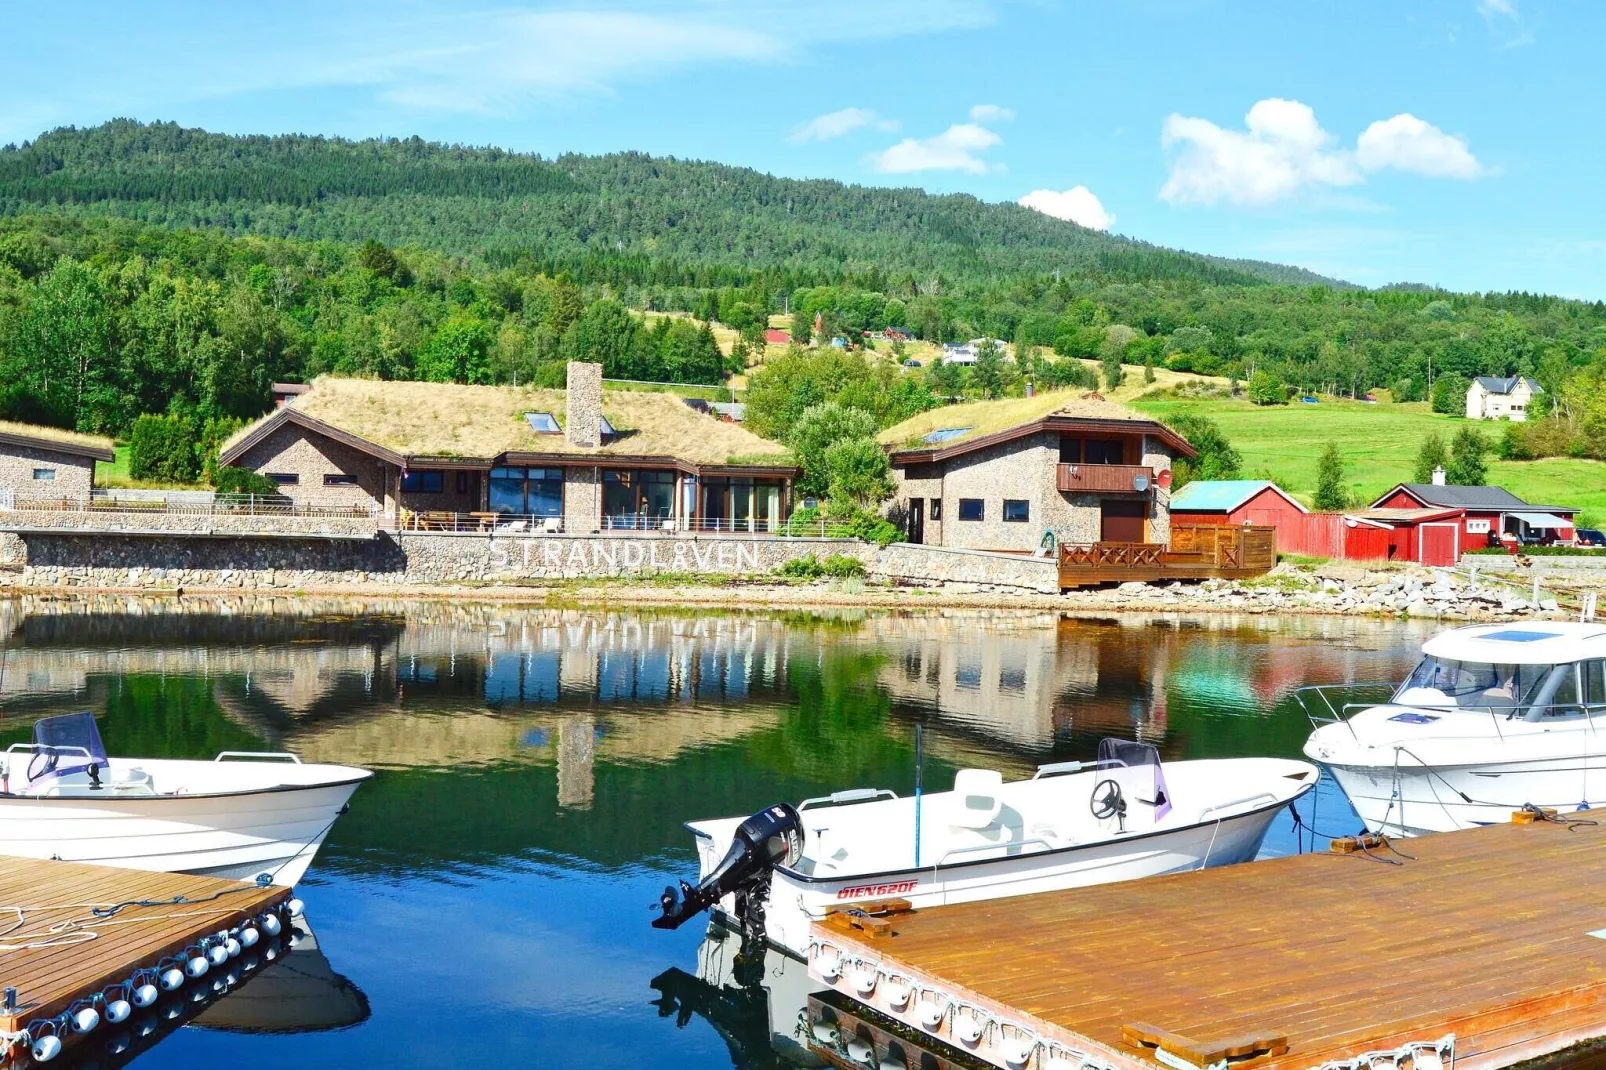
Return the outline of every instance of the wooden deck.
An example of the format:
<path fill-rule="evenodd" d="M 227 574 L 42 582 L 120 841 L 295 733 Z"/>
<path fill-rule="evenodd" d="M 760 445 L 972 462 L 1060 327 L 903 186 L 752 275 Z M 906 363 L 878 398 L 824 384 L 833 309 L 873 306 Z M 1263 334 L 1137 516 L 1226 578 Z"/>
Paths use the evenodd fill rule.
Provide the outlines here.
<path fill-rule="evenodd" d="M 0 860 L 0 982 L 17 990 L 15 1011 L 0 1007 L 0 1032 L 19 1032 L 37 1020 L 55 1018 L 80 999 L 91 999 L 105 987 L 126 981 L 136 970 L 155 967 L 159 961 L 212 934 L 279 905 L 289 898 L 290 889 L 273 886 L 262 888 L 230 880 L 123 869 L 77 863 L 5 857 Z M 8 949 L 52 939 L 48 930 L 70 921 L 75 932 L 96 934 L 92 940 L 38 949 Z M 95 918 L 90 908 L 124 903 L 168 901 L 182 895 L 188 902 L 155 906 L 125 906 L 110 918 Z M 17 918 L 12 908 L 25 908 L 20 926 Z"/>
<path fill-rule="evenodd" d="M 1265 574 L 1276 564 L 1275 528 L 1258 526 L 1194 525 L 1172 524 L 1170 544 L 1105 542 L 1061 546 L 1058 578 L 1062 589 L 1124 581 L 1199 580 L 1214 578 L 1239 579 Z"/>
<path fill-rule="evenodd" d="M 1139 1033 L 1165 1041 L 1170 1065 L 1193 1066 L 1236 1046 L 1266 1052 L 1231 1062 L 1233 1070 L 1304 1070 L 1454 1034 L 1454 1064 L 1463 1070 L 1503 1067 L 1606 1035 L 1606 823 L 1500 825 L 1397 842 L 1402 853 L 1304 855 L 1114 885 L 925 910 L 892 919 L 892 934 L 875 937 L 825 922 L 815 924 L 810 975 L 864 1005 L 919 1029 L 919 1007 L 955 1001 L 937 1029 L 920 1031 L 1010 1070 L 1007 1042 L 1032 1036 L 1117 1070 L 1155 1070 L 1156 1050 L 1130 1042 Z M 1064 1057 L 1038 1045 L 1028 1070 L 1048 1070 Z M 854 985 L 868 963 L 880 966 L 881 978 L 867 996 Z M 968 1018 L 989 1024 L 977 1044 L 961 1044 Z M 910 982 L 915 997 L 899 1009 L 898 988 Z M 839 958 L 844 966 L 833 981 L 820 967 Z"/>

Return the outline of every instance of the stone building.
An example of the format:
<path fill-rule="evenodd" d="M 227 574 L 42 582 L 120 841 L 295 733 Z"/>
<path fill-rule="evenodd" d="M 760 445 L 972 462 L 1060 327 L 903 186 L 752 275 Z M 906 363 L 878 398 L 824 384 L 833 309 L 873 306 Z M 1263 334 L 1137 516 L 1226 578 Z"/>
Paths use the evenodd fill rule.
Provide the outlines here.
<path fill-rule="evenodd" d="M 908 541 L 958 549 L 1036 551 L 1050 532 L 1061 545 L 1107 542 L 1168 543 L 1170 536 L 1168 500 L 1172 460 L 1196 455 L 1187 441 L 1163 424 L 1105 400 L 1058 391 L 1027 398 L 963 404 L 925 412 L 882 433 L 881 441 L 889 448 L 897 485 L 894 513 L 902 516 Z"/>
<path fill-rule="evenodd" d="M 96 461 L 112 462 L 114 458 L 113 442 L 109 439 L 46 427 L 0 421 L 0 496 L 13 502 L 87 501 L 93 491 Z"/>
<path fill-rule="evenodd" d="M 472 522 L 514 530 L 578 533 L 615 530 L 764 532 L 774 530 L 791 511 L 791 483 L 799 473 L 780 445 L 693 409 L 670 394 L 604 389 L 600 364 L 571 363 L 566 390 L 323 378 L 226 442 L 219 460 L 263 474 L 297 505 L 348 509 L 425 527 Z"/>

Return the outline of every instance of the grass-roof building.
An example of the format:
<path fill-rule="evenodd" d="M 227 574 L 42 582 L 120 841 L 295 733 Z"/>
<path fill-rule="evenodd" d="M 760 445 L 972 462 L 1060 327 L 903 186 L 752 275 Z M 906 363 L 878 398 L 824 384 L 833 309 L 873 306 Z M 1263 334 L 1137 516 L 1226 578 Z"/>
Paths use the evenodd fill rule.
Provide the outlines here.
<path fill-rule="evenodd" d="M 909 541 L 960 549 L 1030 551 L 1037 549 L 1050 531 L 1061 545 L 1100 543 L 1165 543 L 1170 539 L 1168 475 L 1174 459 L 1196 455 L 1187 441 L 1164 424 L 1097 397 L 1083 397 L 1071 392 L 1051 392 L 1032 397 L 954 405 L 922 413 L 881 433 L 897 478 L 897 498 Z"/>
<path fill-rule="evenodd" d="M 0 496 L 10 503 L 88 501 L 93 490 L 96 462 L 111 463 L 115 458 L 111 439 L 48 427 L 0 421 Z"/>
<path fill-rule="evenodd" d="M 220 461 L 261 473 L 298 505 L 364 508 L 415 527 L 462 526 L 466 517 L 482 526 L 516 530 L 581 533 L 608 530 L 765 532 L 775 530 L 790 509 L 791 482 L 799 472 L 782 447 L 729 422 L 695 411 L 671 394 L 603 389 L 600 364 L 570 364 L 567 390 L 324 378 L 224 444 Z"/>

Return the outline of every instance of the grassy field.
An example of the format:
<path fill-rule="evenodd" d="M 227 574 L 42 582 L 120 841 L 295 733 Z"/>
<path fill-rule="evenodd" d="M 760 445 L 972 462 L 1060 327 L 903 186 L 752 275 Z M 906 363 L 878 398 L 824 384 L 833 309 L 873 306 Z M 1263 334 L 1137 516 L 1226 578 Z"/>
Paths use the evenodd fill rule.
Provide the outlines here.
<path fill-rule="evenodd" d="M 1324 397 L 1319 405 L 1256 406 L 1245 401 L 1148 399 L 1132 402 L 1136 408 L 1162 419 L 1192 411 L 1215 419 L 1244 458 L 1244 476 L 1272 479 L 1308 504 L 1315 489 L 1317 459 L 1328 441 L 1336 441 L 1345 459 L 1347 483 L 1353 496 L 1368 503 L 1393 485 L 1411 479 L 1415 456 L 1423 439 L 1435 430 L 1447 443 L 1466 421 L 1429 412 L 1425 405 L 1368 404 Z M 1535 504 L 1568 505 L 1586 510 L 1582 522 L 1590 527 L 1606 521 L 1606 462 L 1553 458 L 1529 462 L 1489 461 L 1490 481 Z M 1491 440 L 1500 432 L 1497 424 L 1484 424 L 1479 429 Z"/>

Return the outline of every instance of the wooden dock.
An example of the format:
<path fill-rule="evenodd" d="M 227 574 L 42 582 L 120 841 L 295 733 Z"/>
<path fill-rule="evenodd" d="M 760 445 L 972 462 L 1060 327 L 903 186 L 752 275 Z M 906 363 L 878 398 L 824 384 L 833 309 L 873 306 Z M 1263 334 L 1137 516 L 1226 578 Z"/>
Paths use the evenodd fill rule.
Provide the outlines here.
<path fill-rule="evenodd" d="M 1412 839 L 1369 853 L 1303 855 L 1105 886 L 930 909 L 890 917 L 890 933 L 851 928 L 840 915 L 813 925 L 810 975 L 858 1003 L 1005 1070 L 1183 1070 L 1228 1062 L 1234 1070 L 1302 1070 L 1365 1065 L 1360 1056 L 1417 1046 L 1414 1070 L 1450 1070 L 1451 1052 L 1433 1046 L 1453 1034 L 1453 1064 L 1461 1070 L 1503 1067 L 1606 1036 L 1606 826 L 1583 814 L 1562 815 L 1569 823 L 1506 824 Z"/>
<path fill-rule="evenodd" d="M 1059 583 L 1062 590 L 1111 582 L 1221 579 L 1244 579 L 1264 574 L 1276 565 L 1275 528 L 1266 526 L 1192 525 L 1172 524 L 1169 543 L 1096 542 L 1089 544 L 1060 546 Z"/>
<path fill-rule="evenodd" d="M 14 1008 L 0 1007 L 0 1034 L 14 1035 L 30 1029 L 34 1037 L 55 1032 L 68 1045 L 78 1037 L 72 1030 L 42 1026 L 142 970 L 154 970 L 162 960 L 197 947 L 200 941 L 268 911 L 278 911 L 290 895 L 290 889 L 274 886 L 263 888 L 235 881 L 74 863 L 6 857 L 0 860 L 0 985 L 16 990 Z M 121 908 L 108 916 L 96 916 L 95 909 Z M 16 1052 L 0 1050 L 0 1065 Z M 102 1022 L 97 1031 L 107 1031 L 109 1023 Z"/>

